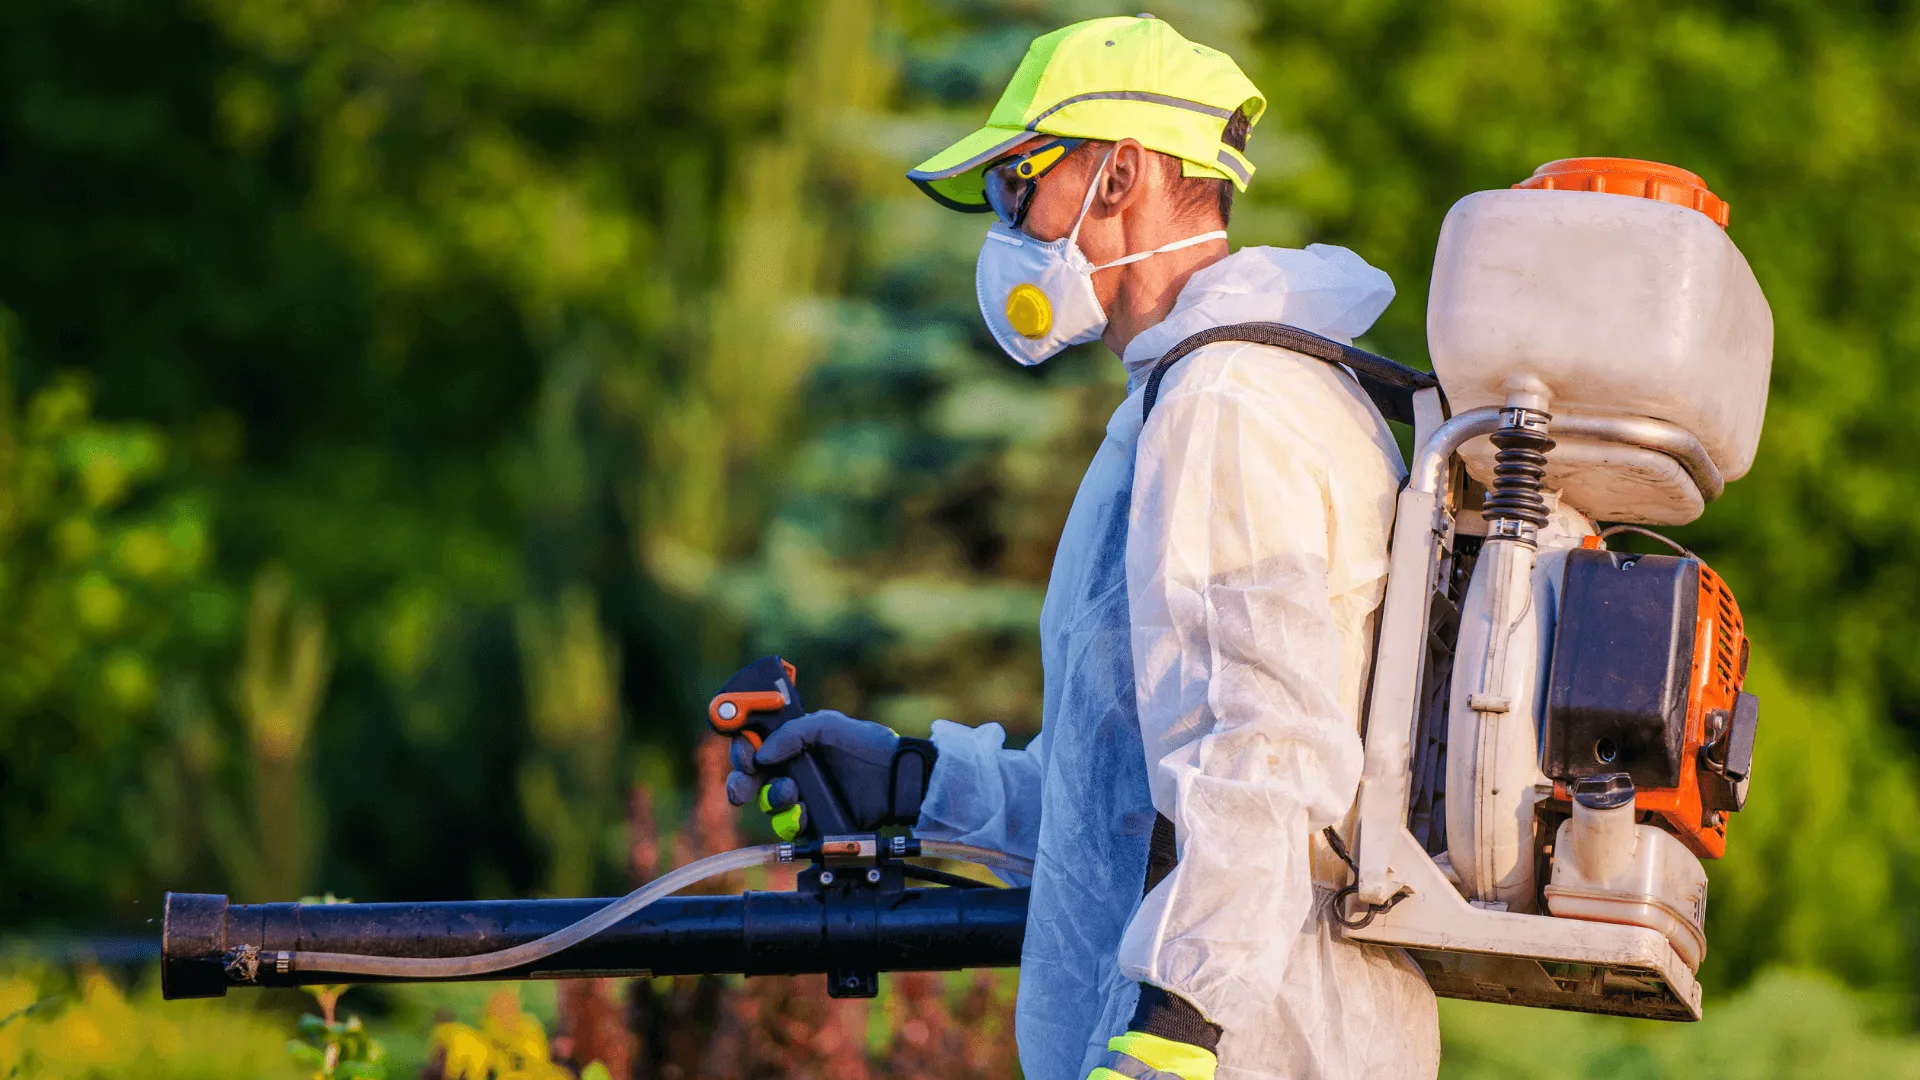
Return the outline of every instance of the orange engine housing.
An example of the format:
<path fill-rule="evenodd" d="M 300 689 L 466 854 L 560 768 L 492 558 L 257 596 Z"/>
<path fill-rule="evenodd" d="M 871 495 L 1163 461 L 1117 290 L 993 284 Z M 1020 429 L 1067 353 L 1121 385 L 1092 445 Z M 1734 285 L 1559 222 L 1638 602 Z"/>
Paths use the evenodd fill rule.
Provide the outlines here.
<path fill-rule="evenodd" d="M 1707 765 L 1702 751 L 1726 730 L 1745 680 L 1750 651 L 1739 606 L 1728 585 L 1703 562 L 1699 562 L 1699 597 L 1679 785 L 1668 788 L 1643 787 L 1636 791 L 1635 808 L 1652 822 L 1666 827 L 1700 858 L 1718 859 L 1725 854 L 1728 814 L 1707 808 L 1703 789 Z M 1562 804 L 1570 802 L 1570 792 L 1564 781 L 1554 782 L 1554 801 Z M 1586 537 L 1582 547 L 1604 548 L 1599 537 Z"/>

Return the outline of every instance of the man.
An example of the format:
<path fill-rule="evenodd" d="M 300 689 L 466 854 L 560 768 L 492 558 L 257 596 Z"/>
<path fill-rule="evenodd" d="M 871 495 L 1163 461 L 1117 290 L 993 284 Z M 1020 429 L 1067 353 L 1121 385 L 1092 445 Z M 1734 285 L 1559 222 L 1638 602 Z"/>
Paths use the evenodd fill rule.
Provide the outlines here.
<path fill-rule="evenodd" d="M 1025 750 L 1006 750 L 1002 729 L 935 722 L 930 746 L 832 711 L 789 724 L 758 749 L 736 744 L 730 796 L 794 815 L 792 781 L 761 786 L 760 771 L 810 747 L 848 793 L 863 826 L 913 822 L 920 833 L 1033 856 L 1035 865 L 1016 1019 L 1022 1067 L 1030 1080 L 1129 1077 L 1427 1080 L 1437 1073 L 1438 1039 L 1432 991 L 1404 953 L 1344 941 L 1329 924 L 1329 900 L 1347 871 L 1319 833 L 1348 823 L 1362 763 L 1358 727 L 1401 462 L 1388 428 L 1348 371 L 1295 352 L 1229 340 L 1196 349 L 1168 370 L 1147 413 L 1145 385 L 1157 360 L 1189 335 L 1223 324 L 1274 320 L 1348 342 L 1368 328 L 1394 295 L 1388 277 L 1343 248 L 1228 250 L 1224 231 L 1234 194 L 1254 172 L 1241 151 L 1266 102 L 1231 59 L 1146 16 L 1085 21 L 1035 40 L 985 127 L 908 174 L 944 206 L 995 213 L 976 273 L 983 318 L 1012 357 L 1029 365 L 1096 336 L 1125 362 L 1130 387 L 1078 492 L 1055 560 L 1041 621 L 1045 685 L 1042 731 Z M 901 783 L 907 756 L 934 762 L 924 784 Z"/>

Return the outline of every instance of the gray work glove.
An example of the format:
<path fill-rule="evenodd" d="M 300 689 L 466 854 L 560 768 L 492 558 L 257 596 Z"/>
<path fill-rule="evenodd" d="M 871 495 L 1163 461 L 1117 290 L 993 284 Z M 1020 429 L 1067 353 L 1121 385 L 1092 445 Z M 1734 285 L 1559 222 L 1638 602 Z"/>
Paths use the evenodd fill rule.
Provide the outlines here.
<path fill-rule="evenodd" d="M 775 817 L 776 830 L 789 840 L 801 827 L 799 817 L 791 812 L 800 804 L 797 784 L 787 776 L 771 777 L 767 774 L 807 750 L 839 789 L 856 828 L 872 830 L 887 824 L 916 824 L 937 754 L 930 740 L 900 737 L 883 725 L 851 718 L 837 711 L 823 710 L 787 722 L 767 737 L 757 751 L 745 738 L 734 737 L 729 757 L 733 769 L 725 786 L 730 803 L 739 807 L 757 799 L 761 809 Z"/>

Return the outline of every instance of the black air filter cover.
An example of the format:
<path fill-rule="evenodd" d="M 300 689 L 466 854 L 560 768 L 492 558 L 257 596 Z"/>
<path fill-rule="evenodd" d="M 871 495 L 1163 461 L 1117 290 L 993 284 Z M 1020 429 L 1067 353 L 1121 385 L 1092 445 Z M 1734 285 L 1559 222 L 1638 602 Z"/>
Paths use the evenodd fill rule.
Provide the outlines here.
<path fill-rule="evenodd" d="M 1686 558 L 1580 549 L 1568 552 L 1549 675 L 1543 770 L 1551 777 L 1562 780 L 1626 771 L 1638 788 L 1672 788 L 1679 784 L 1700 587 L 1698 563 Z"/>

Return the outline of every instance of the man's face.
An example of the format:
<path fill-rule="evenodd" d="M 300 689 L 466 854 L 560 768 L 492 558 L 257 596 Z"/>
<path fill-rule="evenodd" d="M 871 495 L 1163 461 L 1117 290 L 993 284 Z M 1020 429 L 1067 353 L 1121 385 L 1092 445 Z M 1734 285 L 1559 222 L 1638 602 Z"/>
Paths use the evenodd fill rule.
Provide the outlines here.
<path fill-rule="evenodd" d="M 1096 266 L 1104 266 L 1137 252 L 1146 252 L 1220 225 L 1194 220 L 1182 210 L 1172 186 L 1180 181 L 1178 162 L 1148 150 L 1134 139 L 1111 142 L 1088 141 L 1075 148 L 1037 180 L 1021 228 L 1028 235 L 1047 243 L 1068 236 L 1080 221 L 1076 242 L 1082 255 Z M 1112 312 L 1128 270 L 1118 268 L 1091 276 L 1094 292 L 1104 311 Z M 1012 149 L 1006 159 L 1035 149 L 1049 137 L 1042 137 Z M 1091 202 L 1087 201 L 1090 185 L 1095 185 Z"/>

